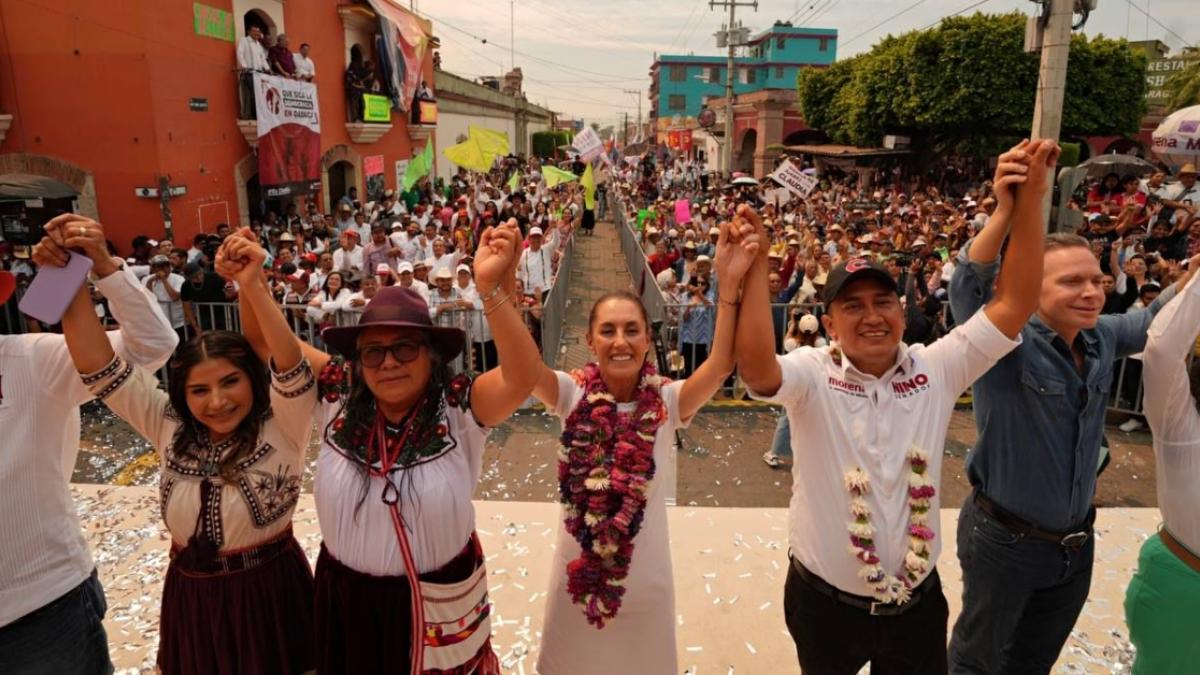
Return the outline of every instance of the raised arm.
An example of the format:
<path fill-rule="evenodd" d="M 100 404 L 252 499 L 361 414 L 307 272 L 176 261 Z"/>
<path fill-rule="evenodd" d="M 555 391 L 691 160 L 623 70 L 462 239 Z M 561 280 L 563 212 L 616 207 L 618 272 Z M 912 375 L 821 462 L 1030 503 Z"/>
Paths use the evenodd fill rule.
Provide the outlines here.
<path fill-rule="evenodd" d="M 476 286 L 484 304 L 484 314 L 496 345 L 499 365 L 479 376 L 472 387 L 471 405 L 476 421 L 485 426 L 494 426 L 504 421 L 528 398 L 546 370 L 539 351 L 517 310 L 510 301 L 516 286 L 516 268 L 520 243 L 520 235 L 515 219 L 510 219 L 505 225 L 483 231 L 474 260 Z"/>
<path fill-rule="evenodd" d="M 227 238 L 217 256 L 241 265 L 236 277 L 244 303 L 252 308 L 258 327 L 265 341 L 276 372 L 286 372 L 295 368 L 303 358 L 298 339 L 294 334 L 280 308 L 276 305 L 262 268 L 268 254 L 262 247 L 246 238 L 237 235 Z"/>
<path fill-rule="evenodd" d="M 272 349 L 269 339 L 260 324 L 255 304 L 247 297 L 249 293 L 243 288 L 238 297 L 241 331 L 260 358 L 267 363 L 272 356 Z M 320 373 L 330 359 L 329 355 L 306 342 L 297 341 L 297 345 L 315 373 Z M 218 255 L 215 265 L 217 272 L 224 278 L 231 281 L 237 280 L 239 274 L 243 273 L 246 263 L 226 256 Z M 248 228 L 244 228 L 234 235 L 254 242 L 254 234 Z M 262 278 L 261 271 L 258 271 L 259 277 Z M 265 279 L 261 280 L 265 287 Z"/>
<path fill-rule="evenodd" d="M 1156 439 L 1166 442 L 1190 441 L 1195 439 L 1194 430 L 1200 427 L 1200 418 L 1191 392 L 1186 363 L 1187 356 L 1193 351 L 1200 328 L 1200 283 L 1192 280 L 1155 317 L 1149 328 L 1143 358 L 1144 405 L 1147 418 Z M 1190 260 L 1189 269 L 1200 264 L 1200 255 Z"/>
<path fill-rule="evenodd" d="M 1043 273 L 1045 223 L 1043 216 L 1043 198 L 1049 187 L 1049 177 L 1053 172 L 1061 150 L 1054 141 L 1044 140 L 1021 151 L 1023 157 L 1026 152 L 1031 153 L 1027 166 L 1015 162 L 996 183 L 997 203 L 1002 192 L 1016 191 L 1011 237 L 992 300 L 984 309 L 988 317 L 999 330 L 1011 339 L 1015 339 L 1038 307 Z"/>
<path fill-rule="evenodd" d="M 753 226 L 743 221 L 736 224 L 727 223 L 722 226 L 717 248 L 715 263 L 718 277 L 724 281 L 720 286 L 714 338 L 708 358 L 682 385 L 678 403 L 680 420 L 689 420 L 715 393 L 734 368 L 734 344 L 739 304 L 738 296 L 744 277 L 755 261 L 761 244 Z"/>
<path fill-rule="evenodd" d="M 771 314 L 768 281 L 767 246 L 760 246 L 754 259 L 743 280 L 742 299 L 735 334 L 735 350 L 737 366 L 742 378 L 753 393 L 766 396 L 775 395 L 782 383 L 782 371 L 775 356 L 774 339 L 774 326 Z M 740 205 L 735 223 L 743 222 L 752 226 L 760 241 L 766 241 L 768 237 L 760 217 L 748 205 Z"/>
<path fill-rule="evenodd" d="M 113 360 L 114 350 L 119 350 L 133 365 L 153 369 L 161 367 L 170 357 L 178 342 L 178 338 L 159 308 L 153 296 L 140 285 L 129 271 L 120 269 L 120 263 L 107 253 L 103 228 L 98 222 L 72 214 L 64 214 L 50 221 L 45 228 L 47 235 L 35 248 L 34 259 L 38 265 L 63 266 L 68 260 L 68 248 L 79 251 L 93 259 L 92 273 L 98 278 L 96 286 L 110 301 L 110 307 L 120 324 L 120 332 L 112 335 L 107 334 L 95 313 L 86 284 L 77 293 L 64 316 L 64 334 L 66 345 L 78 372 L 96 372 Z M 78 376 L 71 374 L 72 389 Z M 79 389 L 83 401 L 90 398 Z"/>

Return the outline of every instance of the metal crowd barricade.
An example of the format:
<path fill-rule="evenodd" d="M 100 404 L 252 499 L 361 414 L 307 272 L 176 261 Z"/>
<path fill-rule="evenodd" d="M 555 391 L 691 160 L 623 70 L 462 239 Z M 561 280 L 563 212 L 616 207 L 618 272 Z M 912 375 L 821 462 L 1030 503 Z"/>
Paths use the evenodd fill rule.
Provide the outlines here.
<path fill-rule="evenodd" d="M 568 286 L 573 266 L 574 234 L 572 234 L 563 248 L 558 267 L 552 286 L 544 301 L 540 323 L 541 327 L 541 348 L 544 363 L 551 368 L 556 367 L 557 358 L 562 346 L 562 338 L 568 300 Z"/>
<path fill-rule="evenodd" d="M 640 296 L 647 312 L 652 321 L 664 320 L 666 302 L 639 242 L 632 224 L 628 222 L 623 204 L 613 195 L 611 209 L 619 235 L 621 248 L 633 283 L 635 292 Z"/>

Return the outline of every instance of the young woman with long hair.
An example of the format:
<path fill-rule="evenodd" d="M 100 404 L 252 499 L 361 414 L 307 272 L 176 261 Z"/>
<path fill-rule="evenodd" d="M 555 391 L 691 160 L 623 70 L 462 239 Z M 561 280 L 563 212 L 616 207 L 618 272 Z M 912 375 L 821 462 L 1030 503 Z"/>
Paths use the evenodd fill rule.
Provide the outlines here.
<path fill-rule="evenodd" d="M 665 503 L 667 484 L 674 479 L 670 460 L 675 430 L 686 426 L 733 369 L 733 342 L 741 281 L 756 256 L 760 242 L 747 225 L 744 232 L 726 224 L 718 243 L 717 264 L 721 287 L 712 355 L 687 380 L 671 382 L 661 377 L 647 358 L 652 342 L 648 318 L 638 296 L 624 290 L 603 295 L 591 308 L 587 340 L 596 360 L 571 374 L 543 367 L 534 393 L 563 423 L 558 472 L 563 517 L 558 532 L 538 666 L 541 675 L 622 673 L 628 675 L 677 674 L 673 586 Z"/>
<path fill-rule="evenodd" d="M 313 489 L 324 542 L 316 568 L 315 643 L 320 673 L 499 673 L 499 666 L 491 645 L 487 581 L 471 498 L 482 471 L 482 458 L 488 431 L 508 418 L 530 395 L 541 369 L 541 358 L 510 299 L 515 291 L 519 241 L 515 220 L 483 232 L 474 260 L 476 284 L 501 365 L 475 378 L 451 375 L 448 365 L 462 353 L 466 337 L 460 329 L 434 326 L 426 303 L 414 290 L 396 286 L 381 289 L 365 308 L 358 325 L 327 328 L 322 337 L 334 356 L 304 344 L 306 358 L 320 374 L 320 449 Z M 242 238 L 221 273 L 237 273 L 239 256 L 256 260 L 258 246 Z M 253 343 L 261 342 L 256 324 L 262 309 L 243 305 L 243 327 Z"/>
<path fill-rule="evenodd" d="M 171 364 L 167 392 L 159 390 L 153 373 L 135 368 L 115 354 L 91 306 L 75 303 L 62 320 L 70 355 L 92 393 L 154 445 L 159 455 L 161 513 L 173 541 L 161 604 L 158 669 L 166 675 L 266 673 L 301 673 L 313 670 L 313 580 L 307 559 L 292 533 L 292 514 L 300 493 L 304 455 L 311 433 L 317 381 L 281 311 L 274 303 L 262 271 L 265 252 L 236 277 L 244 304 L 256 308 L 270 369 L 241 334 L 211 330 L 179 348 Z"/>

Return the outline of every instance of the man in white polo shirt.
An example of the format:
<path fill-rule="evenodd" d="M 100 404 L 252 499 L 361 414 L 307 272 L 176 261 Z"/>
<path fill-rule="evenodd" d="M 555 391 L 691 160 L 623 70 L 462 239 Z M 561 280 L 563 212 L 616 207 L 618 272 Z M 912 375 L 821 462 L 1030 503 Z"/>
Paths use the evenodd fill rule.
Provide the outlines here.
<path fill-rule="evenodd" d="M 79 448 L 80 424 L 79 406 L 93 398 L 73 365 L 62 334 L 0 335 L 0 503 L 0 674 L 65 673 L 88 675 L 113 672 L 102 621 L 107 605 L 68 487 Z M 121 329 L 107 334 L 116 351 L 139 366 L 155 370 L 168 360 L 176 345 L 177 335 L 160 311 L 156 299 L 119 260 L 109 257 L 100 224 L 73 214 L 64 214 L 46 224 L 47 237 L 82 251 L 92 259 L 96 288 L 105 295 Z M 37 263 L 61 265 L 66 259 L 62 248 L 43 245 L 34 253 Z M 92 303 L 86 283 L 72 302 Z M 0 305 L 8 285 L 0 278 Z"/>
<path fill-rule="evenodd" d="M 1012 235 L 993 301 L 985 309 L 930 346 L 902 344 L 904 322 L 895 282 L 885 268 L 866 258 L 854 258 L 830 271 L 822 295 L 827 313 L 821 318 L 834 344 L 828 348 L 805 347 L 776 358 L 768 293 L 768 266 L 765 246 L 745 280 L 736 345 L 739 372 L 754 396 L 784 406 L 792 431 L 794 485 L 789 511 L 790 568 L 784 595 L 785 618 L 805 674 L 855 673 L 869 661 L 876 672 L 924 674 L 947 673 L 946 645 L 948 609 L 935 568 L 941 545 L 938 490 L 946 430 L 957 398 L 969 384 L 1019 344 L 1017 337 L 1039 301 L 1043 231 L 1041 200 L 1058 150 L 1054 143 L 1020 145 L 1000 157 L 995 183 L 1002 204 L 979 239 L 982 254 L 999 250 L 1012 220 Z M 737 213 L 765 236 L 761 219 L 745 205 Z"/>

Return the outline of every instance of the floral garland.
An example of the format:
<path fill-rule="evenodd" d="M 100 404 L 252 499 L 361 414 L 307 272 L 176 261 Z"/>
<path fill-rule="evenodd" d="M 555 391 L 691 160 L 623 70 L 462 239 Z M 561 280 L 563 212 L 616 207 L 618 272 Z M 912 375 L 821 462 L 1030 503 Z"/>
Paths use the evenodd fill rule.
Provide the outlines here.
<path fill-rule="evenodd" d="M 913 445 L 907 454 L 910 473 L 908 483 L 909 522 L 906 531 L 909 542 L 901 575 L 888 575 L 880 564 L 874 541 L 876 530 L 871 521 L 871 510 L 864 497 L 870 490 L 869 476 L 858 467 L 845 473 L 845 485 L 851 496 L 850 510 L 855 520 L 848 525 L 851 544 L 849 552 L 863 564 L 858 576 L 872 585 L 873 597 L 880 602 L 902 604 L 910 600 L 912 590 L 930 567 L 930 543 L 936 535 L 928 525 L 929 514 L 936 490 L 926 473 L 928 466 L 928 457 L 925 451 Z"/>
<path fill-rule="evenodd" d="M 635 395 L 636 409 L 632 415 L 619 414 L 617 402 L 603 381 L 598 366 L 593 363 L 574 374 L 585 394 L 563 425 L 558 470 L 560 499 L 564 506 L 564 527 L 581 545 L 581 555 L 567 564 L 567 590 L 575 603 L 583 606 L 588 622 L 600 629 L 618 613 L 625 590 L 623 583 L 630 569 L 634 539 L 642 524 L 649 486 L 655 474 L 654 447 L 657 430 L 667 417 L 660 390 L 665 381 L 648 362 L 643 366 Z"/>
<path fill-rule="evenodd" d="M 375 461 L 375 457 L 368 457 L 369 438 L 376 419 L 376 407 L 372 396 L 368 405 L 352 405 L 350 380 L 352 375 L 351 364 L 341 357 L 332 357 L 318 377 L 318 390 L 321 401 L 329 403 L 345 402 L 331 426 L 331 441 L 344 451 L 366 461 Z M 449 436 L 449 428 L 445 418 L 447 407 L 465 409 L 469 406 L 471 378 L 464 374 L 452 378 L 445 388 L 444 394 L 435 398 L 427 397 L 410 421 L 417 433 L 408 440 L 402 454 L 397 458 L 397 467 L 405 467 L 426 458 L 440 455 L 453 441 Z M 389 428 L 388 443 L 398 442 Z"/>

